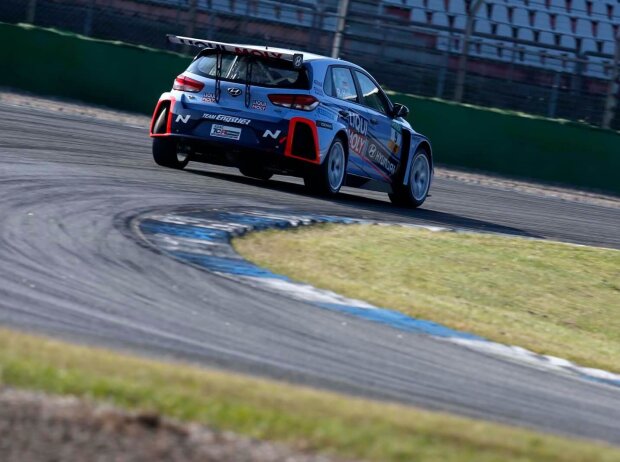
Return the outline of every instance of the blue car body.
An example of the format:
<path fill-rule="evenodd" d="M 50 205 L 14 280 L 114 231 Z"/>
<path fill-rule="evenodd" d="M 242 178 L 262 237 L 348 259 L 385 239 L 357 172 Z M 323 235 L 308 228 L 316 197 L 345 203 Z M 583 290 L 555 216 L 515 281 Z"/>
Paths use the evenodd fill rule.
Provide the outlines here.
<path fill-rule="evenodd" d="M 342 185 L 372 189 L 387 192 L 402 199 L 415 179 L 411 172 L 415 156 L 422 152 L 428 164 L 424 189 L 409 205 L 420 206 L 428 194 L 433 170 L 432 151 L 429 139 L 414 130 L 405 119 L 408 109 L 400 105 L 394 105 L 373 78 L 362 68 L 352 63 L 313 54 L 282 49 L 229 44 L 169 35 L 171 42 L 202 47 L 187 70 L 176 79 L 172 90 L 161 95 L 153 114 L 150 135 L 155 140 L 165 138 L 167 143 L 173 143 L 180 158 L 238 167 L 245 173 L 261 172 L 266 179 L 273 173 L 294 175 L 306 178 L 312 174 L 316 175 L 328 158 L 335 140 L 340 140 L 345 156 L 344 179 L 335 191 Z M 185 166 L 171 161 L 170 166 Z"/>

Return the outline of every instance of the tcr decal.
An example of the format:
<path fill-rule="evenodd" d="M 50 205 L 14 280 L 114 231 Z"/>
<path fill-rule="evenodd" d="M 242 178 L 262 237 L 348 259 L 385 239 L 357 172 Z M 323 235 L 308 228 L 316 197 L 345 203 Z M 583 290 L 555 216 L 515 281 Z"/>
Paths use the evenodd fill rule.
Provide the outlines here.
<path fill-rule="evenodd" d="M 215 137 L 228 139 L 238 141 L 241 136 L 242 129 L 237 127 L 233 127 L 225 126 L 217 124 L 213 124 L 210 132 L 211 136 Z"/>

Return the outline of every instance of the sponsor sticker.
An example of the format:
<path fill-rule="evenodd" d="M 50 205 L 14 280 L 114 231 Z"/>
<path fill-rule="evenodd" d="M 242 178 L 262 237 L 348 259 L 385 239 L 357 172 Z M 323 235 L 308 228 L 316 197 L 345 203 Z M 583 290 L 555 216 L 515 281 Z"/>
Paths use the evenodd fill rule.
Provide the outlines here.
<path fill-rule="evenodd" d="M 251 105 L 251 109 L 257 110 L 264 111 L 266 110 L 267 106 L 266 102 L 259 100 L 254 100 Z"/>
<path fill-rule="evenodd" d="M 323 89 L 323 82 L 320 81 L 315 79 L 313 82 L 313 89 L 315 93 L 321 96 L 325 95 L 324 94 Z"/>
<path fill-rule="evenodd" d="M 333 111 L 325 109 L 320 106 L 319 107 L 317 110 L 317 113 L 322 116 L 332 120 L 335 119 L 335 114 Z"/>
<path fill-rule="evenodd" d="M 368 120 L 367 120 L 356 113 L 350 113 L 348 116 L 348 121 L 349 149 L 356 154 L 363 155 L 367 149 L 368 141 L 367 137 L 368 127 Z"/>
<path fill-rule="evenodd" d="M 216 102 L 215 94 L 211 93 L 205 93 L 202 98 L 202 101 L 208 103 L 212 103 Z"/>
<path fill-rule="evenodd" d="M 215 137 L 228 139 L 238 141 L 240 138 L 242 129 L 237 127 L 226 126 L 217 124 L 213 124 L 210 132 L 211 136 Z"/>
<path fill-rule="evenodd" d="M 319 120 L 317 120 L 316 123 L 317 127 L 319 127 L 328 129 L 332 130 L 333 126 L 331 123 Z"/>
<path fill-rule="evenodd" d="M 370 143 L 367 153 L 367 157 L 382 167 L 391 175 L 395 173 L 397 167 L 394 163 L 389 160 L 375 143 Z"/>
<path fill-rule="evenodd" d="M 202 118 L 210 120 L 219 121 L 227 123 L 234 123 L 242 125 L 249 125 L 252 120 L 238 117 L 219 114 L 204 113 Z"/>
<path fill-rule="evenodd" d="M 179 43 L 194 46 L 201 48 L 206 48 L 224 51 L 231 51 L 238 55 L 242 54 L 268 58 L 280 59 L 284 54 L 271 51 L 249 48 L 230 44 L 226 44 L 204 40 L 181 37 L 175 36 L 173 43 Z M 295 54 L 293 59 L 301 64 L 303 63 L 303 54 Z"/>
<path fill-rule="evenodd" d="M 348 118 L 349 125 L 351 129 L 360 134 L 366 137 L 368 129 L 368 120 L 356 113 L 349 113 Z"/>
<path fill-rule="evenodd" d="M 367 138 L 359 133 L 353 131 L 349 131 L 349 146 L 350 150 L 356 154 L 361 155 L 365 152 L 367 144 Z"/>

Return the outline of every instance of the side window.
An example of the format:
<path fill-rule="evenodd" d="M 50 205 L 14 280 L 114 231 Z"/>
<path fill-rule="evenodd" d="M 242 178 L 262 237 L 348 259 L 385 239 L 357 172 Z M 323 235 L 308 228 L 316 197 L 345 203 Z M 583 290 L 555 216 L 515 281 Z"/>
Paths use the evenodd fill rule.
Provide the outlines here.
<path fill-rule="evenodd" d="M 360 87 L 361 92 L 362 104 L 371 108 L 379 112 L 388 115 L 388 107 L 389 107 L 384 95 L 370 78 L 364 74 L 358 71 L 355 71 Z"/>
<path fill-rule="evenodd" d="M 332 75 L 331 77 L 333 88 L 331 95 L 343 100 L 353 102 L 357 102 L 357 94 L 355 84 L 351 72 L 348 68 L 340 67 L 332 67 L 331 70 Z"/>
<path fill-rule="evenodd" d="M 329 96 L 335 97 L 335 93 L 333 89 L 332 69 L 328 68 L 325 78 L 323 88 L 325 94 Z"/>

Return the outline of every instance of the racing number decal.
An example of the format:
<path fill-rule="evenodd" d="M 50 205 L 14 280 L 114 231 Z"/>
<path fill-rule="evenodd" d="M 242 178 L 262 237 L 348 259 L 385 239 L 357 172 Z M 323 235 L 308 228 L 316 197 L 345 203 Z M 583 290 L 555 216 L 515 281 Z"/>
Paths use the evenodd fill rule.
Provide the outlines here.
<path fill-rule="evenodd" d="M 401 125 L 395 122 L 391 122 L 391 131 L 390 138 L 388 142 L 388 148 L 394 155 L 398 155 L 400 149 L 402 145 L 402 129 Z"/>

